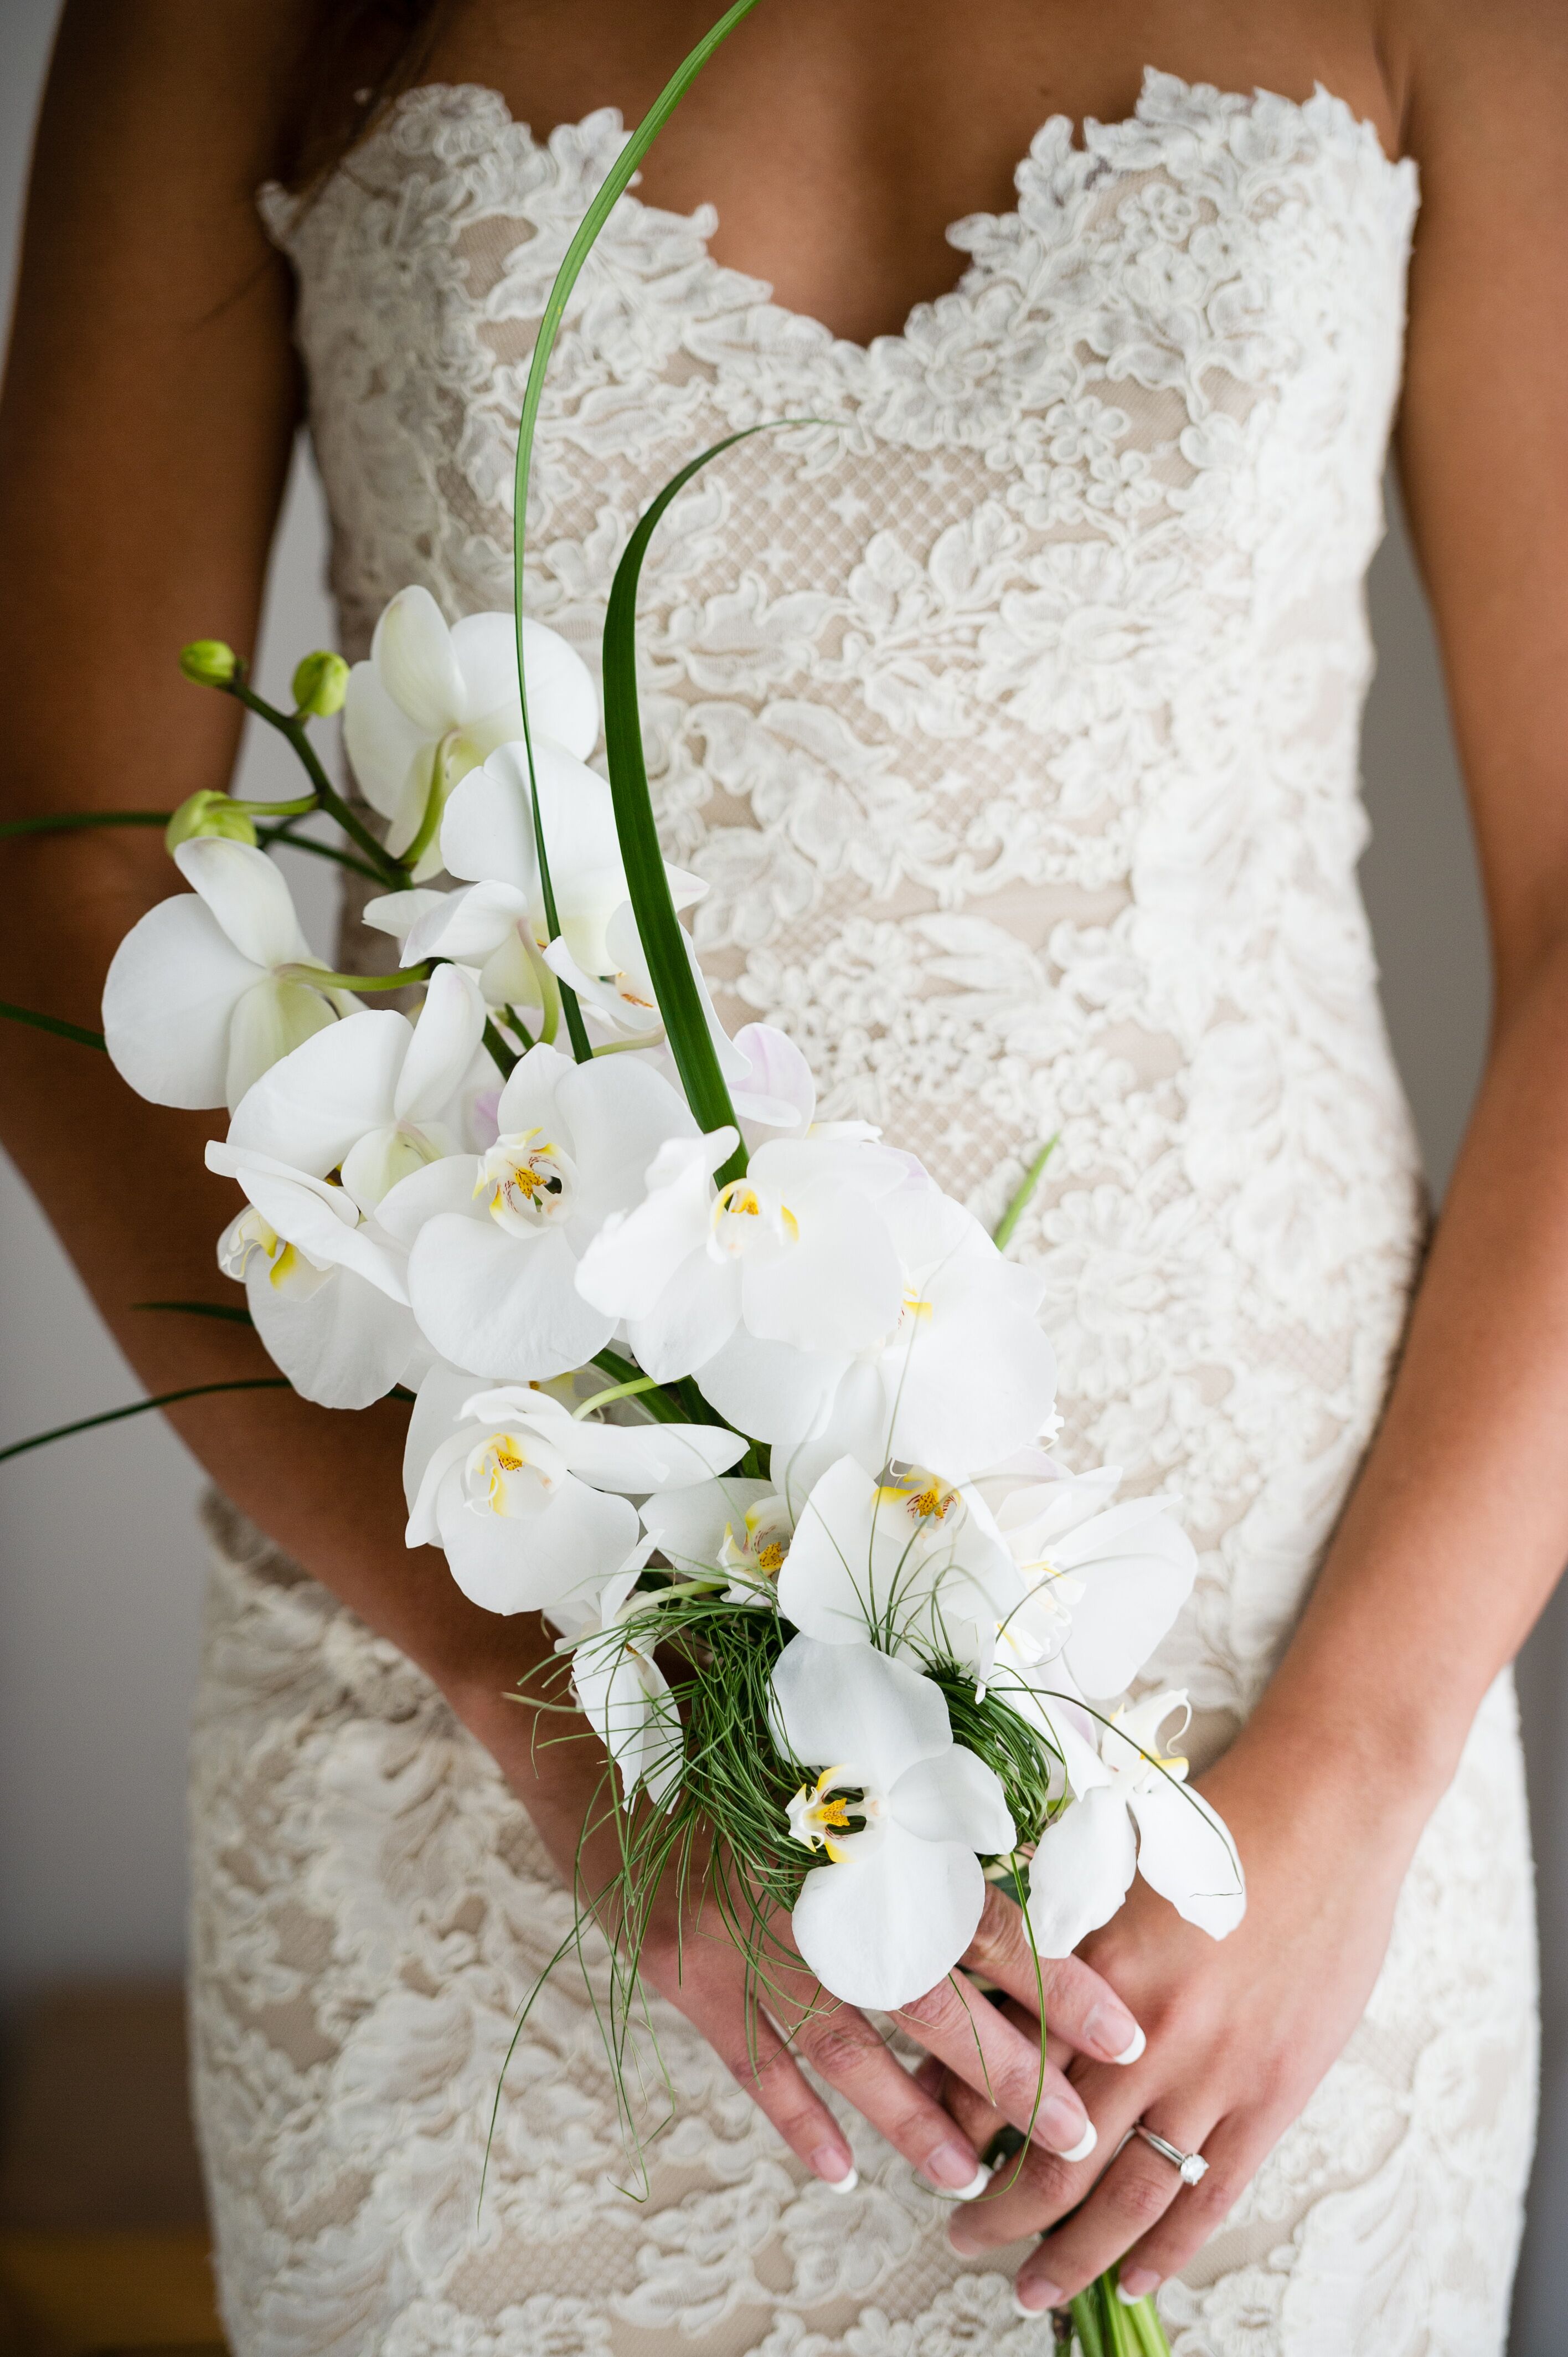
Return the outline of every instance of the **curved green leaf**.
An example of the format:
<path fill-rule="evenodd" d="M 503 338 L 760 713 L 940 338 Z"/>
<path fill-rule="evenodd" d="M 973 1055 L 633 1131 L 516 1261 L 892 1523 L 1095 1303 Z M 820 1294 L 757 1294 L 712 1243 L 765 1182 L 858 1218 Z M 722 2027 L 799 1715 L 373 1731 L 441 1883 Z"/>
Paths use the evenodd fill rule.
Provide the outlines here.
<path fill-rule="evenodd" d="M 520 699 L 531 787 L 533 780 L 533 759 L 522 647 L 523 588 L 527 498 L 534 438 L 547 367 L 572 290 L 595 242 L 660 130 L 715 50 L 759 1 L 736 0 L 683 59 L 628 141 L 574 235 L 551 289 L 535 339 L 521 406 L 514 472 L 514 610 Z M 532 793 L 534 833 L 545 918 L 551 940 L 557 938 L 560 929 L 537 795 Z M 575 994 L 563 984 L 561 993 L 565 1026 L 577 1060 L 586 1061 L 591 1051 Z"/>
<path fill-rule="evenodd" d="M 737 1124 L 710 1031 L 684 934 L 676 916 L 653 816 L 641 734 L 636 671 L 635 613 L 641 567 L 651 535 L 673 500 L 698 471 L 717 456 L 750 436 L 786 425 L 822 423 L 811 418 L 767 421 L 728 436 L 685 465 L 643 513 L 618 565 L 607 614 L 604 639 L 604 696 L 607 755 L 619 843 L 636 920 L 664 1028 L 690 1107 L 703 1132 Z M 720 1184 L 745 1174 L 745 1148 L 738 1147 L 718 1174 Z"/>
<path fill-rule="evenodd" d="M 107 1052 L 105 1041 L 102 1033 L 68 1021 L 18 1006 L 0 1000 L 0 1017 L 8 1018 L 90 1048 Z"/>
<path fill-rule="evenodd" d="M 272 1388 L 293 1389 L 285 1376 L 270 1378 L 252 1378 L 199 1384 L 148 1398 L 114 1410 L 103 1412 L 28 1437 L 0 1449 L 0 1463 L 62 1438 L 195 1397 L 214 1394 Z"/>

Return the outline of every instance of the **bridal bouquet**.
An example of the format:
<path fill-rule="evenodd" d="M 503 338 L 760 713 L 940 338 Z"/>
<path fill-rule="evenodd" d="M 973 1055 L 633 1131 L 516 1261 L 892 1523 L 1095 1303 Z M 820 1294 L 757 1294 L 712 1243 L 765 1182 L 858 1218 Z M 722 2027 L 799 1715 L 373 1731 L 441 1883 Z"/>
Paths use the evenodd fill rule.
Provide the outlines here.
<path fill-rule="evenodd" d="M 680 916 L 704 887 L 661 857 L 648 789 L 638 707 L 633 619 L 643 554 L 669 502 L 727 443 L 693 459 L 650 504 L 620 561 L 605 622 L 603 716 L 593 675 L 574 646 L 521 612 L 527 478 L 544 368 L 583 258 L 662 120 L 749 0 L 741 0 L 687 61 L 624 152 L 564 261 L 535 347 L 518 437 L 516 610 L 447 619 L 418 585 L 392 598 L 363 663 L 306 656 L 287 713 L 263 702 L 228 647 L 199 641 L 181 665 L 285 732 L 308 772 L 298 802 L 261 806 L 203 792 L 169 817 L 166 837 L 185 887 L 132 928 L 108 973 L 102 1041 L 129 1085 L 157 1104 L 228 1110 L 207 1159 L 243 1197 L 217 1250 L 280 1374 L 306 1399 L 343 1409 L 408 1395 L 407 1542 L 439 1548 L 464 1595 L 495 1613 L 542 1612 L 555 1628 L 575 1722 L 603 1747 L 621 1866 L 612 1900 L 629 1979 L 654 1888 L 693 1859 L 764 1990 L 780 1918 L 828 2000 L 896 2011 L 950 1974 L 974 1936 L 990 1876 L 1015 1892 L 1038 1953 L 1060 1957 L 1118 1909 L 1137 1870 L 1191 1921 L 1222 1937 L 1245 1904 L 1234 1845 L 1175 1752 L 1184 1695 L 1125 1696 L 1191 1589 L 1196 1558 L 1165 1498 L 1117 1499 L 1117 1469 L 1069 1471 L 1053 1453 L 1055 1361 L 1037 1316 L 1044 1283 L 1005 1248 L 1049 1147 L 1036 1155 L 995 1235 L 866 1123 L 822 1118 L 804 1056 L 769 1025 L 724 1031 Z M 347 846 L 305 844 L 376 879 L 365 919 L 397 946 L 379 975 L 331 972 L 310 953 L 270 847 L 310 810 L 338 820 Z M 1152 2309 L 1074 2304 L 1083 2348 L 1165 2348 Z M 310 720 L 341 709 L 348 758 L 380 833 L 335 792 L 309 739 Z M 416 1012 L 365 1004 L 394 991 Z"/>

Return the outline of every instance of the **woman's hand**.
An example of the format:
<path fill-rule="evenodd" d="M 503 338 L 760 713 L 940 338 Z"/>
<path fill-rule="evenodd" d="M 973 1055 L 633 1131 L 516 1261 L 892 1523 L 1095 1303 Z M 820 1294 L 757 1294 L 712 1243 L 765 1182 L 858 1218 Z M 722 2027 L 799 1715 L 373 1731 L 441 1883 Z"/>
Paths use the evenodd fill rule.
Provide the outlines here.
<path fill-rule="evenodd" d="M 1120 1914 L 1084 1944 L 1084 1954 L 1126 1999 L 1147 2029 L 1147 2050 L 1123 2072 L 1079 2054 L 1067 2068 L 1100 2134 L 1097 2162 L 1074 2167 L 1031 2146 L 1016 2166 L 998 2173 L 993 2192 L 950 2222 L 950 2241 L 966 2256 L 1055 2227 L 1019 2269 L 1017 2297 L 1031 2310 L 1063 2304 L 1119 2259 L 1125 2293 L 1137 2298 L 1182 2268 L 1219 2225 L 1271 2147 L 1305 2104 L 1361 2017 L 1386 1949 L 1394 1902 L 1424 1813 L 1410 1791 L 1352 1773 L 1344 1759 L 1312 1760 L 1309 1748 L 1246 1732 L 1201 1785 L 1235 1834 L 1249 1878 L 1248 1915 L 1223 1943 L 1190 1927 L 1139 1878 Z M 944 2093 L 950 2111 L 983 2151 L 1000 2116 L 950 2076 Z M 1174 2165 L 1128 2132 L 1141 2120 L 1184 2152 L 1203 2152 L 1209 2171 L 1196 2187 L 1184 2186 Z"/>
<path fill-rule="evenodd" d="M 854 2157 L 838 2124 L 799 2065 L 805 2060 L 938 2189 L 968 2201 L 983 2190 L 987 2178 L 974 2145 L 949 2109 L 900 2062 L 875 2025 L 856 2008 L 829 1998 L 788 1943 L 788 1918 L 779 1916 L 762 2003 L 715 1904 L 702 1905 L 702 1876 L 691 1873 L 684 1919 L 673 1876 L 659 1890 L 639 1947 L 639 1974 L 696 2027 L 802 2162 L 825 2182 L 847 2190 L 854 2182 Z M 1083 2101 L 1059 2067 L 1069 2054 L 1108 2065 L 1140 2042 L 1133 2014 L 1095 1970 L 1075 1957 L 1045 1965 L 1046 2004 L 1053 2032 L 1052 2061 L 1041 2063 L 1036 2018 L 1038 1969 L 1015 1905 L 993 1889 L 965 1964 L 1029 2007 L 1008 2020 L 959 1972 L 894 2018 L 960 2083 L 989 2090 L 999 2117 L 1027 2134 L 1044 2160 L 1080 2148 L 1090 2129 Z M 604 1808 L 605 1754 L 596 1741 L 533 1743 L 532 1717 L 487 1686 L 454 1706 L 499 1762 L 532 1818 L 565 1884 L 587 1899 L 614 1889 L 621 1848 Z M 602 1821 L 585 1844 L 582 1829 Z"/>

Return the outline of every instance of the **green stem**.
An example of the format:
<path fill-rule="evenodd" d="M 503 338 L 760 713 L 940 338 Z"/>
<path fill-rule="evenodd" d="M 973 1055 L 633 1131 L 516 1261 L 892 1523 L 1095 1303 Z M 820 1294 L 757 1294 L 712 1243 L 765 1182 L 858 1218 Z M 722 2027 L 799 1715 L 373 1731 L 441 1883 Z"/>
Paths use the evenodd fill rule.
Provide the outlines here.
<path fill-rule="evenodd" d="M 304 963 L 286 965 L 276 969 L 278 978 L 306 983 L 317 988 L 337 988 L 357 993 L 379 993 L 408 987 L 427 981 L 432 971 L 432 963 L 426 962 L 386 974 L 370 976 L 327 971 Z"/>
<path fill-rule="evenodd" d="M 618 1383 L 591 1396 L 573 1410 L 574 1420 L 582 1420 L 599 1408 L 620 1399 L 633 1396 L 660 1387 L 658 1379 L 644 1375 Z"/>
<path fill-rule="evenodd" d="M 645 1405 L 655 1420 L 665 1423 L 684 1423 L 690 1420 L 678 1400 L 663 1385 L 657 1385 L 643 1394 Z M 607 1349 L 595 1354 L 592 1362 L 611 1377 L 618 1387 L 632 1383 L 639 1379 L 640 1372 L 633 1362 Z"/>
<path fill-rule="evenodd" d="M 286 1378 L 279 1376 L 271 1378 L 255 1378 L 200 1384 L 161 1394 L 38 1434 L 0 1449 L 0 1462 L 73 1435 L 199 1396 L 220 1393 L 272 1388 L 293 1389 Z"/>
<path fill-rule="evenodd" d="M 106 1044 L 102 1033 L 0 1000 L 0 1016 L 32 1027 L 79 1044 L 106 1052 Z"/>
<path fill-rule="evenodd" d="M 1088 2290 L 1073 2298 L 1069 2306 L 1074 2332 L 1083 2357 L 1109 2357 L 1101 2326 L 1101 2307 L 1097 2293 L 1098 2286 L 1091 2286 Z"/>
<path fill-rule="evenodd" d="M 999 1250 L 1004 1250 L 1042 1176 L 1059 1138 L 1059 1130 L 1046 1142 L 1029 1167 L 993 1232 L 993 1241 Z"/>
<path fill-rule="evenodd" d="M 387 880 L 378 869 L 338 847 L 286 832 L 285 825 L 272 829 L 259 830 L 257 839 L 259 847 L 271 848 L 281 843 L 291 849 L 328 860 L 381 886 Z"/>
<path fill-rule="evenodd" d="M 521 410 L 514 477 L 514 612 L 519 692 L 543 906 L 550 940 L 557 939 L 560 930 L 538 798 L 528 705 L 523 640 L 526 521 L 532 456 L 547 367 L 573 287 L 603 226 L 660 130 L 716 48 L 757 4 L 757 0 L 736 0 L 684 59 L 627 142 L 572 239 L 553 283 L 537 331 Z M 577 1061 L 586 1061 L 591 1052 L 576 995 L 564 985 L 561 995 L 567 1032 Z"/>
<path fill-rule="evenodd" d="M 234 808 L 249 816 L 289 820 L 312 813 L 319 807 L 317 796 L 313 792 L 309 795 L 284 801 L 250 801 L 230 797 Z"/>
<path fill-rule="evenodd" d="M 331 815 L 371 861 L 379 878 L 393 889 L 406 888 L 407 874 L 336 791 L 308 739 L 304 725 L 296 716 L 284 713 L 252 690 L 238 675 L 222 689 L 284 736 L 293 748 L 310 779 L 321 808 Z"/>
<path fill-rule="evenodd" d="M 140 1311 L 176 1312 L 252 1327 L 254 1322 L 248 1308 L 239 1306 L 194 1301 L 160 1300 L 132 1303 L 131 1308 Z"/>
<path fill-rule="evenodd" d="M 114 826 L 166 827 L 173 813 L 169 812 L 113 812 L 42 815 L 0 822 L 0 839 L 60 831 Z"/>

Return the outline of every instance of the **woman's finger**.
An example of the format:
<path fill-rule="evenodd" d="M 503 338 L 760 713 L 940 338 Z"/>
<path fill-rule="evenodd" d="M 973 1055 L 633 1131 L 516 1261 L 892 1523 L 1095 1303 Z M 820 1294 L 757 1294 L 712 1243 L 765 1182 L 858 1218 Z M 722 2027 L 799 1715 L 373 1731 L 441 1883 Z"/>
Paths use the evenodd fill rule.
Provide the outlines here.
<path fill-rule="evenodd" d="M 1076 1955 L 1056 1960 L 1038 1956 L 1027 1934 L 1020 1909 L 995 1886 L 990 1884 L 976 1936 L 961 1962 L 965 1968 L 997 1985 L 1036 2018 L 1043 2017 L 1050 2033 L 1090 2059 L 1129 2065 L 1144 2052 L 1145 2038 L 1133 2015 L 1107 1981 Z"/>
<path fill-rule="evenodd" d="M 800 2160 L 822 2181 L 847 2193 L 856 2182 L 853 2154 L 842 2129 L 821 2096 L 812 2089 L 780 2034 L 747 1993 L 742 1964 L 734 1951 L 705 1953 L 694 1941 L 668 1957 L 647 1943 L 639 1959 L 639 1973 L 690 2019 Z"/>
<path fill-rule="evenodd" d="M 1163 2281 L 1181 2271 L 1205 2242 L 1220 2228 L 1263 2158 L 1291 2122 L 1283 2115 L 1272 2120 L 1232 2115 L 1206 2137 L 1203 2148 L 1209 2170 L 1196 2187 L 1185 2189 L 1151 2231 L 1132 2245 L 1121 2263 L 1120 2279 L 1130 2298 L 1150 2296 Z"/>
<path fill-rule="evenodd" d="M 1041 2054 L 1037 2022 L 1028 2037 L 1004 2018 L 959 1972 L 899 2011 L 894 2017 L 916 2040 L 990 2103 L 1015 2127 L 1050 2151 L 1085 2158 L 1097 2142 L 1094 2126 L 1079 2095 L 1063 2073 Z"/>
<path fill-rule="evenodd" d="M 1016 2150 L 1017 2131 L 1013 2130 L 1000 2110 L 986 2097 L 932 2058 L 928 2058 L 918 2076 L 934 2068 L 935 2088 L 944 2104 L 989 2165 L 995 2166 L 996 2156 L 992 2149 L 1000 2135 L 1013 2137 L 1012 2150 Z M 1003 2018 L 1019 2030 L 1037 2051 L 1038 2022 L 1023 2006 L 1009 1998 L 997 2007 Z M 1052 2035 L 1047 2041 L 1047 2060 L 1064 2072 L 1074 2050 Z"/>
<path fill-rule="evenodd" d="M 1189 2200 L 1192 2189 L 1185 2185 L 1176 2166 L 1133 2134 L 1112 2161 L 1084 2203 L 1052 2232 L 1023 2263 L 1015 2287 L 1021 2306 L 1039 2311 L 1064 2304 L 1152 2233 L 1176 2203 Z M 1184 2153 L 1198 2151 L 1216 2126 L 1211 2113 L 1181 2109 L 1174 2101 L 1167 2106 L 1155 2104 L 1147 2124 Z"/>
<path fill-rule="evenodd" d="M 937 2189 L 968 2201 L 983 2191 L 989 2179 L 976 2148 L 934 2090 L 927 2087 L 899 2061 L 874 2024 L 854 2007 L 824 1998 L 800 2019 L 793 2030 L 792 2047 Z"/>

